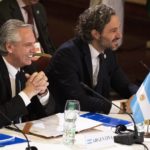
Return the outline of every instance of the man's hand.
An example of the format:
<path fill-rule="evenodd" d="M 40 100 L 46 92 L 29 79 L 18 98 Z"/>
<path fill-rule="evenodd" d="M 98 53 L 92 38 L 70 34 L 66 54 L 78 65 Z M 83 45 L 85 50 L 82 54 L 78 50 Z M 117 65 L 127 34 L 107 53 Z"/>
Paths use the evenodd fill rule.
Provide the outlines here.
<path fill-rule="evenodd" d="M 33 73 L 32 75 L 26 74 L 27 80 L 25 88 L 23 91 L 25 92 L 30 99 L 34 96 L 38 94 L 42 94 L 47 90 L 47 86 L 50 84 L 46 81 L 48 80 L 44 72 L 42 71 L 38 73 L 38 72 Z"/>
<path fill-rule="evenodd" d="M 120 102 L 121 103 L 120 106 L 122 110 L 118 113 L 123 113 L 127 112 L 128 113 L 132 113 L 130 106 L 130 104 L 132 100 L 134 95 L 133 94 L 130 98 L 124 101 Z"/>
<path fill-rule="evenodd" d="M 132 113 L 132 111 L 130 105 L 131 102 L 134 96 L 133 94 L 127 101 L 126 104 L 126 112 L 131 113 Z"/>

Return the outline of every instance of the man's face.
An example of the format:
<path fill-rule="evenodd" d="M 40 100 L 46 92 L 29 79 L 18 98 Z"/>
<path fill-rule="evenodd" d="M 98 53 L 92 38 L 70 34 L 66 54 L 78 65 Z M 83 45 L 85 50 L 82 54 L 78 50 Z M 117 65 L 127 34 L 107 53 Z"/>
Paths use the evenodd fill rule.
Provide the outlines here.
<path fill-rule="evenodd" d="M 17 68 L 22 67 L 28 65 L 30 65 L 32 63 L 32 59 L 33 55 L 35 52 L 35 48 L 34 46 L 35 42 L 35 38 L 33 32 L 30 28 L 22 28 L 20 29 L 19 30 L 19 34 L 21 38 L 21 40 L 17 42 L 13 42 L 13 43 L 11 42 L 6 44 L 9 54 L 8 55 L 8 59 L 11 64 L 15 67 Z"/>
<path fill-rule="evenodd" d="M 101 48 L 104 49 L 109 48 L 113 49 L 117 49 L 118 48 L 118 44 L 120 43 L 118 43 L 122 36 L 121 32 L 120 31 L 120 22 L 118 17 L 114 15 L 113 17 L 112 15 L 110 22 L 107 24 L 106 25 L 103 31 L 100 35 L 99 41 L 98 41 Z"/>

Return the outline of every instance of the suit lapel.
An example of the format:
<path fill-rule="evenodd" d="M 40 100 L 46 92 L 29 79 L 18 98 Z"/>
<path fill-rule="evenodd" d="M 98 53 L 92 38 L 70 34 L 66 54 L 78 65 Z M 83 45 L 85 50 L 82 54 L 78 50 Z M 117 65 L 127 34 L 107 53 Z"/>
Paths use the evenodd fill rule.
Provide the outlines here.
<path fill-rule="evenodd" d="M 40 9 L 37 9 L 39 8 L 35 6 L 37 5 L 32 5 L 33 14 L 36 20 L 37 20 L 38 16 L 41 14 Z"/>
<path fill-rule="evenodd" d="M 0 57 L 0 65 L 1 63 L 0 68 L 0 73 L 3 79 L 5 85 L 8 92 L 8 96 L 9 94 L 8 98 L 9 96 L 12 97 L 12 94 L 10 81 L 9 74 L 6 66 L 1 56 Z"/>
<path fill-rule="evenodd" d="M 92 70 L 92 64 L 90 51 L 88 45 L 86 44 L 87 45 L 83 45 L 83 49 L 82 47 L 84 55 L 84 59 L 88 72 L 90 77 L 90 81 L 92 82 L 90 82 L 92 87 L 93 83 L 92 77 L 93 79 Z"/>
<path fill-rule="evenodd" d="M 34 18 L 35 20 L 36 26 L 38 30 L 39 36 L 39 38 L 41 34 L 42 36 L 42 31 L 43 33 L 41 26 L 42 28 L 43 24 L 42 26 L 43 22 L 42 20 L 45 18 L 41 18 L 42 14 L 41 16 L 41 11 L 37 5 L 35 4 L 36 5 L 32 5 L 32 9 Z"/>
<path fill-rule="evenodd" d="M 93 87 L 91 86 L 93 86 L 92 73 L 92 67 L 91 56 L 88 44 L 87 43 L 82 41 L 81 39 L 77 37 L 78 38 L 76 38 L 73 40 L 76 46 L 77 46 L 77 50 L 75 50 L 80 52 L 78 53 L 81 53 L 82 58 L 80 58 L 84 60 L 83 61 L 81 64 L 82 65 L 84 74 L 86 74 L 85 77 L 86 75 L 86 79 L 84 79 L 85 81 L 83 82 L 87 82 L 89 86 Z"/>

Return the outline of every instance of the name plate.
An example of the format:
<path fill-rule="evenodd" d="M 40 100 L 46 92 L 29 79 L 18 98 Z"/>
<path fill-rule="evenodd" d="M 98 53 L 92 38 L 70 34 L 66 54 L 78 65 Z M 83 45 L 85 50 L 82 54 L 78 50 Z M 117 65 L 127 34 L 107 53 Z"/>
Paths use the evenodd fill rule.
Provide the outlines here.
<path fill-rule="evenodd" d="M 90 148 L 96 147 L 101 148 L 105 147 L 109 147 L 113 145 L 115 145 L 114 140 L 114 135 L 116 134 L 109 132 L 104 132 L 100 133 L 97 133 L 96 135 L 96 133 L 88 135 L 85 135 L 84 138 L 84 142 L 87 148 L 91 147 Z"/>

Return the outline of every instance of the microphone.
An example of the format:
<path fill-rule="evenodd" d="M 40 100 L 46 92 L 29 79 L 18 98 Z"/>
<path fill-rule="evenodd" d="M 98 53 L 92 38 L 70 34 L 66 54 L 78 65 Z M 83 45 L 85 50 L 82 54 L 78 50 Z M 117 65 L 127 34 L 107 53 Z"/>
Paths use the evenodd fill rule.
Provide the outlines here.
<path fill-rule="evenodd" d="M 150 72 L 150 69 L 147 64 L 145 64 L 141 59 L 139 62 L 146 70 Z"/>
<path fill-rule="evenodd" d="M 11 121 L 11 119 L 6 116 L 1 110 L 0 113 L 8 122 L 12 122 L 11 123 L 19 132 L 23 134 L 23 135 L 27 141 L 27 146 L 25 150 L 37 150 L 39 149 L 34 146 L 30 146 L 29 140 L 28 139 L 26 135 L 23 131 L 19 129 L 19 128 L 16 124 L 15 125 L 13 121 Z"/>
<path fill-rule="evenodd" d="M 104 97 L 100 94 L 96 92 L 87 85 L 85 83 L 81 82 L 80 83 L 84 88 L 85 89 L 91 92 L 97 96 L 98 97 L 106 101 L 106 102 L 111 104 L 118 108 L 119 110 L 123 111 L 125 114 L 129 115 L 132 120 L 134 127 L 134 131 L 126 133 L 122 133 L 120 132 L 119 128 L 122 129 L 122 127 L 117 128 L 118 132 L 116 132 L 121 134 L 119 134 L 116 136 L 114 136 L 114 142 L 122 144 L 131 145 L 135 143 L 139 144 L 143 142 L 144 140 L 144 132 L 142 132 L 138 133 L 138 132 L 135 121 L 131 114 L 127 112 L 124 112 L 124 110 L 121 108 L 117 106 L 117 105 L 110 101 L 106 98 Z M 125 125 L 122 131 L 127 130 Z M 123 126 L 122 124 L 121 126 Z"/>

